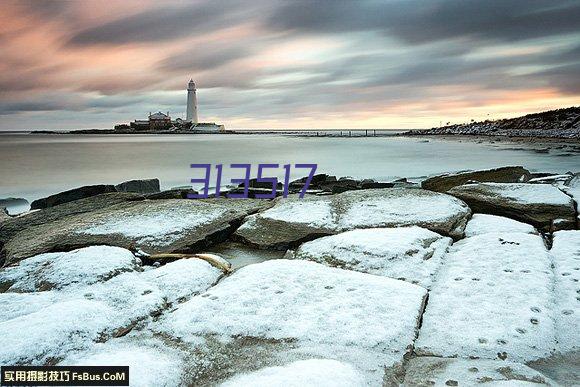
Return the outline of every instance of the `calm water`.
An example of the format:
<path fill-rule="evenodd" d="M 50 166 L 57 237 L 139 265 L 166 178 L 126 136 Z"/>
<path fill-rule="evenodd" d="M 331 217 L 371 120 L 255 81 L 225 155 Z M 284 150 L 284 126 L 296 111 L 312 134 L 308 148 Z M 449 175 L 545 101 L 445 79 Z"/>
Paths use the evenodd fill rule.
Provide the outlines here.
<path fill-rule="evenodd" d="M 130 179 L 159 177 L 163 188 L 188 185 L 191 178 L 202 177 L 200 172 L 189 169 L 191 163 L 209 163 L 213 164 L 250 163 L 254 166 L 259 163 L 318 163 L 318 171 L 343 176 L 388 180 L 400 177 L 419 179 L 430 175 L 444 172 L 512 165 L 522 165 L 534 171 L 563 172 L 580 169 L 580 154 L 551 145 L 548 153 L 537 152 L 541 147 L 546 152 L 546 146 L 507 143 L 481 144 L 471 141 L 392 137 L 340 138 L 321 137 L 313 138 L 273 135 L 89 135 L 82 136 L 56 135 L 0 134 L 0 197 L 23 197 L 30 200 L 83 185 L 106 183 L 114 184 Z M 241 171 L 230 171 L 227 167 L 224 171 L 224 182 L 233 177 L 240 177 Z M 298 171 L 292 174 L 293 179 L 304 174 Z M 281 168 L 277 176 L 284 176 Z"/>

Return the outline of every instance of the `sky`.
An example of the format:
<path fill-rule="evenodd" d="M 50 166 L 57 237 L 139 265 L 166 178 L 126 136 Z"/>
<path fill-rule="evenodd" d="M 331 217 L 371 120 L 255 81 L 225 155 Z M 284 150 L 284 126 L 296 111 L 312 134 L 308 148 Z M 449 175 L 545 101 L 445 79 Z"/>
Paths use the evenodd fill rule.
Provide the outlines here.
<path fill-rule="evenodd" d="M 136 119 L 145 119 L 150 111 L 169 111 L 173 119 L 185 115 L 186 85 L 191 77 L 197 84 L 200 121 L 224 123 L 227 128 L 425 128 L 446 124 L 509 117 L 550 109 L 580 105 L 580 0 L 351 0 L 281 0 L 223 1 L 91 0 L 75 1 L 25 0 L 0 0 L 0 130 L 107 128 Z"/>

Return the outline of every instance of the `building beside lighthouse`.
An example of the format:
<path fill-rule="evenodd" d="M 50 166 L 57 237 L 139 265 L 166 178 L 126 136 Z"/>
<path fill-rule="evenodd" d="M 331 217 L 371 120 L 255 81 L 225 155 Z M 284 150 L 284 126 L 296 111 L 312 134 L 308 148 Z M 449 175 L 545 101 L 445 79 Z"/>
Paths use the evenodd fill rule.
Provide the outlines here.
<path fill-rule="evenodd" d="M 172 119 L 169 112 L 164 113 L 160 111 L 153 113 L 150 112 L 147 120 L 135 120 L 128 125 L 124 124 L 116 125 L 115 130 L 121 133 L 142 132 L 152 132 L 156 133 L 163 132 L 192 133 L 214 133 L 225 132 L 225 125 L 219 125 L 215 123 L 199 122 L 197 100 L 197 89 L 194 81 L 191 78 L 187 86 L 186 115 L 185 121 L 183 118 Z"/>

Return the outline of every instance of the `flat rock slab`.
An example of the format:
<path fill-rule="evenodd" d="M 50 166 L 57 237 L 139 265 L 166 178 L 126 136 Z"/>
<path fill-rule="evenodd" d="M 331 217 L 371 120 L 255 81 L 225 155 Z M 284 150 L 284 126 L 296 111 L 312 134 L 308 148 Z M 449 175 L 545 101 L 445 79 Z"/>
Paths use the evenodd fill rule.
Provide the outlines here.
<path fill-rule="evenodd" d="M 410 360 L 406 368 L 403 386 L 454 386 L 497 385 L 498 381 L 502 385 L 528 385 L 532 386 L 545 385 L 555 385 L 550 379 L 541 373 L 522 364 L 509 361 L 482 359 L 463 359 L 432 357 L 417 357 Z"/>
<path fill-rule="evenodd" d="M 400 366 L 404 355 L 410 351 L 416 332 L 427 291 L 418 286 L 388 278 L 328 267 L 313 262 L 293 260 L 275 260 L 241 268 L 205 293 L 182 304 L 152 327 L 154 331 L 179 340 L 194 349 L 201 359 L 192 372 L 197 376 L 191 383 L 201 385 L 220 382 L 240 372 L 250 372 L 264 367 L 287 364 L 292 361 L 308 358 L 330 358 L 351 364 L 364 374 L 369 383 L 376 384 L 381 382 L 386 368 Z"/>
<path fill-rule="evenodd" d="M 129 379 L 132 386 L 149 386 L 170 387 L 186 385 L 187 381 L 182 379 L 184 372 L 184 355 L 183 351 L 169 346 L 161 340 L 150 337 L 137 337 L 127 336 L 111 340 L 105 343 L 97 343 L 85 351 L 73 352 L 57 365 L 64 366 L 93 366 L 97 364 L 103 366 L 129 366 Z"/>
<path fill-rule="evenodd" d="M 450 189 L 448 193 L 463 200 L 476 212 L 509 217 L 530 224 L 547 231 L 553 226 L 554 221 L 558 220 L 560 227 L 567 227 L 574 228 L 576 223 L 576 213 L 572 199 L 556 187 L 550 185 L 517 183 L 481 183 L 479 184 L 468 184 Z"/>
<path fill-rule="evenodd" d="M 51 224 L 66 217 L 85 213 L 106 208 L 120 203 L 143 200 L 144 196 L 134 193 L 106 193 L 53 207 L 30 212 L 6 219 L 6 221 L 0 223 L 0 244 L 6 242 L 18 233 L 28 228 L 45 224 Z"/>
<path fill-rule="evenodd" d="M 398 188 L 351 191 L 332 196 L 279 199 L 274 207 L 248 218 L 244 224 L 236 231 L 235 236 L 245 242 L 261 248 L 284 249 L 314 238 L 360 228 L 420 226 L 442 234 L 456 238 L 461 237 L 470 212 L 466 204 L 459 200 L 447 195 L 424 190 Z"/>
<path fill-rule="evenodd" d="M 129 251 L 123 248 L 107 246 L 92 246 L 86 248 L 60 253 L 51 253 L 41 254 L 22 261 L 17 265 L 4 268 L 0 272 L 0 291 L 15 292 L 29 292 L 60 289 L 70 286 L 85 286 L 105 280 L 121 273 L 140 269 L 140 261 Z"/>
<path fill-rule="evenodd" d="M 393 278 L 417 284 L 429 289 L 441 264 L 442 259 L 453 240 L 423 228 L 413 226 L 411 227 L 364 229 L 348 231 L 343 233 L 317 239 L 303 244 L 293 253 L 293 258 L 314 261 L 330 266 Z"/>
<path fill-rule="evenodd" d="M 17 234 L 5 244 L 3 254 L 7 265 L 24 258 L 50 251 L 65 251 L 80 247 L 105 244 L 128 248 L 139 248 L 147 253 L 172 252 L 189 252 L 222 241 L 229 236 L 246 215 L 266 206 L 270 203 L 262 200 L 230 200 L 226 199 L 202 201 L 198 200 L 146 200 L 122 203 L 99 210 L 68 217 L 51 223 L 28 228 Z"/>
<path fill-rule="evenodd" d="M 56 290 L 26 293 L 17 293 L 9 292 L 0 294 L 0 307 L 3 311 L 0 321 L 0 334 L 3 343 L 0 347 L 0 364 L 13 364 L 41 365 L 60 360 L 69 355 L 72 351 L 89 349 L 97 342 L 125 334 L 136 324 L 146 320 L 181 300 L 205 290 L 214 284 L 223 273 L 205 261 L 197 259 L 188 259 L 173 262 L 156 269 L 125 272 L 108 279 L 85 286 L 64 286 L 68 282 L 66 264 L 60 267 L 60 272 L 54 276 L 65 280 L 60 290 Z M 79 254 L 86 250 L 89 258 L 94 258 L 94 251 L 82 249 Z M 125 263 L 121 262 L 120 268 L 125 268 Z M 73 277 L 78 275 L 73 268 Z"/>
<path fill-rule="evenodd" d="M 466 184 L 470 181 L 485 182 L 510 183 L 525 182 L 530 178 L 530 172 L 524 168 L 519 166 L 510 166 L 498 168 L 472 171 L 468 171 L 453 173 L 439 175 L 428 178 L 421 183 L 421 188 L 439 192 L 446 192 L 454 187 Z"/>
<path fill-rule="evenodd" d="M 554 261 L 556 280 L 556 337 L 558 342 L 557 349 L 559 353 L 564 353 L 572 351 L 580 351 L 580 231 L 572 230 L 555 232 L 551 252 Z"/>
<path fill-rule="evenodd" d="M 532 225 L 504 217 L 486 214 L 474 214 L 467 224 L 465 231 L 465 236 L 468 237 L 490 233 L 507 233 L 518 232 L 538 235 L 538 232 Z"/>
<path fill-rule="evenodd" d="M 468 238 L 456 243 L 451 249 L 432 289 L 415 349 L 418 355 L 453 357 L 475 357 L 493 359 L 506 359 L 521 362 L 525 362 L 549 356 L 555 347 L 553 276 L 551 258 L 540 236 L 521 233 L 505 234 L 486 234 Z"/>

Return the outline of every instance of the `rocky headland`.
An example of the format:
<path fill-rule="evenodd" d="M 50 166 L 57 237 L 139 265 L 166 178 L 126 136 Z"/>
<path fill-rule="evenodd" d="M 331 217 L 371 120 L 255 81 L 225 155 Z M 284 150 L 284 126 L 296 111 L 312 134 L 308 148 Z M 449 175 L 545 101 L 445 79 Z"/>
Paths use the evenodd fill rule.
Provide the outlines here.
<path fill-rule="evenodd" d="M 580 231 L 579 226 L 580 174 L 533 173 L 518 166 L 431 176 L 418 184 L 406 181 L 380 182 L 317 174 L 303 200 L 297 197 L 305 179 L 293 181 L 289 198 L 235 200 L 223 198 L 187 200 L 188 187 L 161 192 L 157 179 L 82 187 L 33 202 L 34 210 L 13 217 L 0 210 L 0 338 L 0 365 L 130 365 L 131 386 L 213 385 L 234 386 L 263 385 L 404 386 L 500 384 L 513 385 L 577 385 L 580 381 Z M 250 197 L 267 189 L 253 180 Z"/>
<path fill-rule="evenodd" d="M 470 136 L 486 136 L 520 138 L 533 138 L 560 139 L 580 141 L 580 107 L 569 107 L 571 108 L 560 109 L 531 114 L 515 118 L 472 122 L 465 124 L 460 124 L 448 125 L 427 130 L 414 130 L 403 133 L 403 135 L 422 136 L 429 136 L 433 135 L 442 136 L 453 136 L 457 135 Z"/>

